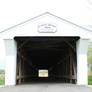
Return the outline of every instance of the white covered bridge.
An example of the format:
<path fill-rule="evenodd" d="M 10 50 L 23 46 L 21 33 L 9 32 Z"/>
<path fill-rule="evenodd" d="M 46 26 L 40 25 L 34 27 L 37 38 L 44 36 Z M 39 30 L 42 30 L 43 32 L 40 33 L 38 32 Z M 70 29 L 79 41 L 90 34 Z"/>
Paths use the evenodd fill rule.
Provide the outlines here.
<path fill-rule="evenodd" d="M 87 85 L 88 83 L 87 64 L 87 56 L 88 42 L 92 35 L 92 31 L 85 28 L 75 24 L 71 23 L 71 22 L 59 17 L 47 12 L 43 14 L 23 22 L 10 28 L 5 30 L 0 33 L 0 39 L 3 39 L 5 47 L 6 57 L 5 79 L 5 85 L 14 85 L 23 83 L 34 82 L 32 81 L 39 82 L 53 82 L 70 83 L 74 83 L 80 85 Z"/>

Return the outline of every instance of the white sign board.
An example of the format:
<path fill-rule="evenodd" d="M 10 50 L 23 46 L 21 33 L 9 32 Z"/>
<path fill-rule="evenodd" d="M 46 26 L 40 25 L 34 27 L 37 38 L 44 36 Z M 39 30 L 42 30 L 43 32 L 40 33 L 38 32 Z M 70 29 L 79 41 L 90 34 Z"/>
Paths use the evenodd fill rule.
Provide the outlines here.
<path fill-rule="evenodd" d="M 38 27 L 38 32 L 43 33 L 54 33 L 58 30 L 57 29 L 55 24 L 46 23 L 44 24 L 40 24 Z"/>

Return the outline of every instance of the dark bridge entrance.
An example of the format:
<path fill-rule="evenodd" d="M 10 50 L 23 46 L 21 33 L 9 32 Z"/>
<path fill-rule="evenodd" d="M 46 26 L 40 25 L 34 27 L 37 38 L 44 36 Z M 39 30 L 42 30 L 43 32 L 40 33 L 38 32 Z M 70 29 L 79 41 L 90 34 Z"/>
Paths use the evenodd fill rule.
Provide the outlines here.
<path fill-rule="evenodd" d="M 22 83 L 35 82 L 53 82 L 70 83 L 76 83 L 76 73 L 77 73 L 76 69 L 77 65 L 76 56 L 76 41 L 80 38 L 78 37 L 15 37 L 15 39 L 17 42 L 17 53 L 18 51 L 17 58 L 17 78 L 16 80 L 18 84 Z M 43 72 L 39 71 L 42 70 L 43 70 Z"/>

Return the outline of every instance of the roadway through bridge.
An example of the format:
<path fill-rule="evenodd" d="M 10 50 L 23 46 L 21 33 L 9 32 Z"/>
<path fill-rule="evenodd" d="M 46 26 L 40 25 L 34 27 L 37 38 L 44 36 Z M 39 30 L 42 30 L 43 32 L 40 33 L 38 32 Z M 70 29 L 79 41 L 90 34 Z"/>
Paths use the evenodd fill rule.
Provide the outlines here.
<path fill-rule="evenodd" d="M 67 84 L 57 83 L 59 84 L 55 83 L 37 83 L 39 84 L 35 83 L 30 83 L 32 84 L 25 84 L 14 86 L 12 86 L 8 87 L 10 86 L 6 87 L 0 88 L 0 92 L 68 92 L 66 91 L 71 92 L 92 92 L 92 87 L 83 86 L 79 86 L 74 84 Z"/>

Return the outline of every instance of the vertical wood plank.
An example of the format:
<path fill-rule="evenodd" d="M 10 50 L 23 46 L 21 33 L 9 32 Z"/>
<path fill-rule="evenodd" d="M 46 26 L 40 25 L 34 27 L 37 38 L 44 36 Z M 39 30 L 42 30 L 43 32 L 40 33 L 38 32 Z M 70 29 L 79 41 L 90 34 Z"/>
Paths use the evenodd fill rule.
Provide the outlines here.
<path fill-rule="evenodd" d="M 21 50 L 19 53 L 19 79 L 18 83 L 21 84 L 22 72 L 22 67 L 21 54 Z"/>
<path fill-rule="evenodd" d="M 73 50 L 69 49 L 70 59 L 70 83 L 72 83 L 72 66 L 73 62 L 72 51 Z"/>

